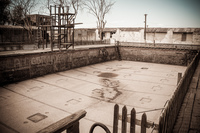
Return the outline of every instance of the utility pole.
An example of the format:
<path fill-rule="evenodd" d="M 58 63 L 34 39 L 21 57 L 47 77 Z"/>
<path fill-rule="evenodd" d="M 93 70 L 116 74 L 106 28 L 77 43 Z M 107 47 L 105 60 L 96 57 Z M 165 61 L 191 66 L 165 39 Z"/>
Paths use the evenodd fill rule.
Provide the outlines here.
<path fill-rule="evenodd" d="M 145 15 L 145 24 L 144 35 L 144 39 L 146 42 L 146 20 L 147 14 L 143 14 Z"/>

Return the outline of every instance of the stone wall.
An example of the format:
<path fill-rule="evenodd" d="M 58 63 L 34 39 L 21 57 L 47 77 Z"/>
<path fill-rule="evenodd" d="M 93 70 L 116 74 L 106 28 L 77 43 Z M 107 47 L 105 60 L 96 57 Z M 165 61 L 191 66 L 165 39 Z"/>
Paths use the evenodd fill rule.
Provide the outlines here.
<path fill-rule="evenodd" d="M 5 56 L 1 56 L 0 59 L 0 83 L 2 84 L 14 82 L 27 79 L 36 77 L 48 74 L 71 69 L 78 67 L 86 66 L 92 64 L 108 61 L 113 60 L 115 60 L 117 56 L 116 55 L 115 49 L 113 47 L 109 47 L 105 48 L 101 47 L 103 48 L 86 49 L 82 50 L 71 50 L 59 52 L 47 52 L 43 53 L 19 55 Z"/>
<path fill-rule="evenodd" d="M 75 68 L 89 65 L 112 60 L 117 60 L 119 56 L 114 46 L 108 47 L 102 47 L 86 49 L 78 50 L 73 50 L 48 52 L 34 53 L 20 54 L 14 55 L 0 56 L 0 84 L 5 84 L 23 80 L 41 76 L 48 74 L 67 70 Z M 162 48 L 133 47 L 121 46 L 120 48 L 120 52 L 122 60 L 137 61 L 168 64 L 179 65 L 187 65 L 193 58 L 197 51 L 187 50 L 181 50 Z"/>
<path fill-rule="evenodd" d="M 196 53 L 196 51 L 188 50 L 180 50 L 165 48 L 160 48 L 140 47 L 122 46 L 121 48 L 120 46 L 120 51 L 122 59 L 123 60 L 135 61 L 148 62 L 164 64 L 180 65 L 184 65 L 185 66 L 189 64 L 195 55 Z"/>

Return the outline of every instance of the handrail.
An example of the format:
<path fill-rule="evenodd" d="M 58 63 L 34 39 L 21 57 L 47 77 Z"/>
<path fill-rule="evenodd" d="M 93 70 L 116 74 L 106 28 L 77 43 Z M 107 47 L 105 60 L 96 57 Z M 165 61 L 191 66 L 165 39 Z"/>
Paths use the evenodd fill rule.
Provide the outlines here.
<path fill-rule="evenodd" d="M 37 132 L 38 133 L 48 133 L 57 132 L 61 132 L 70 128 L 74 125 L 78 123 L 76 122 L 80 122 L 78 121 L 85 116 L 87 112 L 84 110 L 79 110 L 81 111 L 77 111 L 77 112 L 62 119 L 57 122 L 52 124 L 45 128 Z"/>

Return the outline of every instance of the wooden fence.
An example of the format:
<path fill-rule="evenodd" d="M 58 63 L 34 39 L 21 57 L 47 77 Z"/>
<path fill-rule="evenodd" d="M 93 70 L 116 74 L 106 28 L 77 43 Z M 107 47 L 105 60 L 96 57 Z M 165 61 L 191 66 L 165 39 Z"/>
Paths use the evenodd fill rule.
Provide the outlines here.
<path fill-rule="evenodd" d="M 141 120 L 136 119 L 136 112 L 134 108 L 131 111 L 130 116 L 127 116 L 127 109 L 125 105 L 122 109 L 122 115 L 119 114 L 119 106 L 117 104 L 114 106 L 114 110 L 113 127 L 113 133 L 118 133 L 118 121 L 121 120 L 122 122 L 121 129 L 121 133 L 127 133 L 127 122 L 130 123 L 130 133 L 135 133 L 136 131 L 136 127 L 135 129 L 136 125 L 142 126 L 141 127 L 140 132 L 142 133 L 146 133 L 146 128 L 155 128 L 153 129 L 158 130 L 158 125 L 155 124 L 151 122 L 147 121 L 147 117 L 145 113 L 144 112 L 141 118 Z"/>
<path fill-rule="evenodd" d="M 200 57 L 199 53 L 198 53 L 190 64 L 187 68 L 184 75 L 178 84 L 178 85 L 171 99 L 170 99 L 166 108 L 163 112 L 160 118 L 159 123 L 159 133 L 171 133 L 173 131 L 173 127 L 176 121 L 176 119 L 178 115 L 180 109 L 185 96 L 187 92 L 192 78 L 198 64 Z"/>
<path fill-rule="evenodd" d="M 136 131 L 136 125 L 142 126 L 141 127 L 140 132 L 142 133 L 146 133 L 146 128 L 151 128 L 155 130 L 158 130 L 158 125 L 151 122 L 147 121 L 147 117 L 145 113 L 144 112 L 140 120 L 136 119 L 136 112 L 134 108 L 131 111 L 130 116 L 127 115 L 127 109 L 125 105 L 122 109 L 122 114 L 123 115 L 119 114 L 119 106 L 117 103 L 114 107 L 114 111 L 113 124 L 113 133 L 118 133 L 119 129 L 118 128 L 118 124 L 119 120 L 120 120 L 122 124 L 121 127 L 121 133 L 127 133 L 127 123 L 130 123 L 130 133 L 135 133 Z M 110 131 L 104 124 L 100 123 L 94 123 L 90 130 L 90 133 L 93 133 L 95 127 L 99 126 L 103 128 L 104 129 L 106 133 L 111 133 Z"/>

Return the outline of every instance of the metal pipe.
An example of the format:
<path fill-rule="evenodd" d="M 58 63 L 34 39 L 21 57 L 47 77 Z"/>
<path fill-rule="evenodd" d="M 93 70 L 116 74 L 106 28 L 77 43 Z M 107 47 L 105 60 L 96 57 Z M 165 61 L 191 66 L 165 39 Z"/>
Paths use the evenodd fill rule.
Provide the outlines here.
<path fill-rule="evenodd" d="M 144 39 L 146 42 L 146 20 L 147 14 L 143 14 L 145 15 L 145 24 L 144 35 Z"/>

